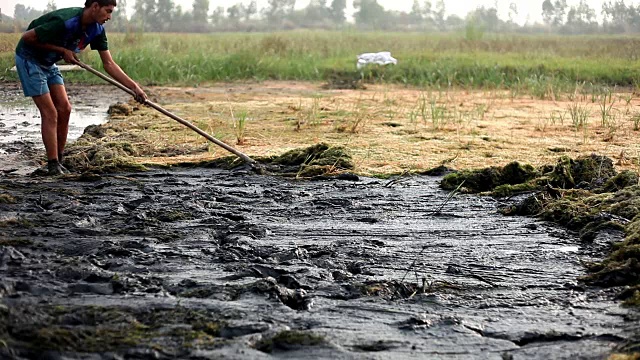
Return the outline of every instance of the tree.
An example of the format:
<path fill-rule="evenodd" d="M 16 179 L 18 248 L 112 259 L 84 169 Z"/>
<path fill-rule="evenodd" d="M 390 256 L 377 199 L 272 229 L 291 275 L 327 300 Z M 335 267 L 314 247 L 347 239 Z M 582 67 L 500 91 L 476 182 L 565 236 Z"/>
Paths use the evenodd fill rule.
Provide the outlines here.
<path fill-rule="evenodd" d="M 554 12 L 553 25 L 557 27 L 558 27 L 562 26 L 565 22 L 565 17 L 567 10 L 568 5 L 567 4 L 566 0 L 556 0 L 554 4 Z"/>
<path fill-rule="evenodd" d="M 155 28 L 158 22 L 156 17 L 157 15 L 157 5 L 156 0 L 136 0 L 136 2 L 134 5 L 134 13 L 132 16 L 132 22 L 138 25 L 142 30 L 149 31 L 155 30 Z"/>
<path fill-rule="evenodd" d="M 219 6 L 215 8 L 210 17 L 210 22 L 215 26 L 217 26 L 221 24 L 224 19 L 224 15 L 225 11 L 224 7 L 220 6 Z"/>
<path fill-rule="evenodd" d="M 438 0 L 436 3 L 436 7 L 435 11 L 432 12 L 432 18 L 434 23 L 439 30 L 444 31 L 446 28 L 445 14 L 446 10 L 444 0 Z"/>
<path fill-rule="evenodd" d="M 128 21 L 126 10 L 127 4 L 126 0 L 118 0 L 118 5 L 115 9 L 112 15 L 112 18 L 110 22 L 110 27 L 118 31 L 127 31 Z"/>
<path fill-rule="evenodd" d="M 227 9 L 227 16 L 230 21 L 237 24 L 240 20 L 244 11 L 244 5 L 241 3 L 237 3 L 228 8 Z"/>
<path fill-rule="evenodd" d="M 209 9 L 209 0 L 194 0 L 193 5 L 193 9 L 192 14 L 194 23 L 199 24 L 207 24 L 207 21 Z"/>
<path fill-rule="evenodd" d="M 264 11 L 268 21 L 272 23 L 279 23 L 288 16 L 292 14 L 295 6 L 295 0 L 268 0 L 268 6 Z"/>
<path fill-rule="evenodd" d="M 636 7 L 632 5 L 627 6 L 623 0 L 617 0 L 614 2 L 610 1 L 603 3 L 602 7 L 603 23 L 603 27 L 608 32 L 621 32 L 632 31 L 633 29 L 637 29 L 640 24 L 640 6 Z"/>
<path fill-rule="evenodd" d="M 419 24 L 423 19 L 424 13 L 419 1 L 420 0 L 413 0 L 413 4 L 411 10 L 409 14 L 410 18 L 415 24 Z"/>
<path fill-rule="evenodd" d="M 471 12 L 467 16 L 467 31 L 474 29 L 477 33 L 477 31 L 481 32 L 485 30 L 493 31 L 497 31 L 501 25 L 501 21 L 497 14 L 497 9 L 494 7 L 490 8 L 486 8 L 482 6 Z"/>
<path fill-rule="evenodd" d="M 509 23 L 514 24 L 515 24 L 515 19 L 518 15 L 518 8 L 516 3 L 512 2 L 509 6 L 509 11 L 508 15 L 509 19 Z"/>
<path fill-rule="evenodd" d="M 542 14 L 543 22 L 548 25 L 552 25 L 554 17 L 555 11 L 555 9 L 551 0 L 545 0 L 542 4 Z"/>
<path fill-rule="evenodd" d="M 595 10 L 589 7 L 585 0 L 580 0 L 579 5 L 571 7 L 567 15 L 567 20 L 566 24 L 570 31 L 576 33 L 593 32 L 597 29 L 598 25 L 596 19 Z"/>
<path fill-rule="evenodd" d="M 27 13 L 28 15 L 27 9 L 24 5 L 20 4 L 16 4 L 14 8 L 14 19 L 19 20 L 26 20 L 27 18 Z"/>
<path fill-rule="evenodd" d="M 154 30 L 161 31 L 169 31 L 173 29 L 175 20 L 174 19 L 174 9 L 175 5 L 172 0 L 157 0 L 156 8 L 156 12 L 153 17 L 156 22 L 152 27 Z"/>
<path fill-rule="evenodd" d="M 42 15 L 43 12 L 34 9 L 30 7 L 26 7 L 21 4 L 16 4 L 14 8 L 14 19 L 21 21 L 29 22 Z"/>
<path fill-rule="evenodd" d="M 331 11 L 327 4 L 327 0 L 311 0 L 308 6 L 296 15 L 294 20 L 296 23 L 305 27 L 330 27 L 332 22 L 331 21 Z"/>
<path fill-rule="evenodd" d="M 53 11 L 57 9 L 57 7 L 54 0 L 49 0 L 49 2 L 47 4 L 45 11 L 47 13 Z"/>
<path fill-rule="evenodd" d="M 258 11 L 257 4 L 256 0 L 252 0 L 249 4 L 249 5 L 245 7 L 245 10 L 244 15 L 245 21 L 249 21 L 252 16 L 256 15 Z"/>
<path fill-rule="evenodd" d="M 343 25 L 346 21 L 346 17 L 345 12 L 347 4 L 345 0 L 332 0 L 330 7 L 331 18 L 335 24 L 339 25 Z"/>
<path fill-rule="evenodd" d="M 360 27 L 379 29 L 383 28 L 382 24 L 386 22 L 384 8 L 375 0 L 354 0 L 354 17 L 356 24 Z"/>

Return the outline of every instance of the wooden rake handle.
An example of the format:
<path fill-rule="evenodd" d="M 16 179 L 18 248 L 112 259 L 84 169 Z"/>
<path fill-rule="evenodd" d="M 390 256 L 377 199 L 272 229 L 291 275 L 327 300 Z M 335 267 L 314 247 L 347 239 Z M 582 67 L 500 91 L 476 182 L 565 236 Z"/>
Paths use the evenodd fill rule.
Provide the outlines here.
<path fill-rule="evenodd" d="M 159 105 L 147 99 L 146 99 L 143 104 L 153 108 L 158 111 L 184 125 L 204 137 L 208 140 L 234 154 L 241 158 L 244 162 L 254 165 L 257 162 L 245 154 L 232 147 L 208 134 L 188 121 L 170 112 Z M 137 96 L 135 92 L 113 79 L 105 75 L 82 62 L 78 61 L 79 66 L 115 86 L 135 97 Z"/>

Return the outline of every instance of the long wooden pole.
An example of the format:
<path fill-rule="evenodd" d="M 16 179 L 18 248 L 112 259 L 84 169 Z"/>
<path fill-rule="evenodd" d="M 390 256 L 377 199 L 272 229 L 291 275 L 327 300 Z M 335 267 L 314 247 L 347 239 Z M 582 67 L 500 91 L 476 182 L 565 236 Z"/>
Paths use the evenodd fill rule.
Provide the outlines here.
<path fill-rule="evenodd" d="M 246 162 L 255 165 L 257 162 L 245 154 L 206 133 L 188 121 L 170 112 L 159 105 L 147 99 L 143 104 L 153 108 L 158 111 L 186 126 L 215 144 L 236 155 Z M 78 61 L 78 65 L 88 71 L 126 92 L 135 97 L 137 96 L 134 91 L 126 87 L 117 81 L 105 75 L 82 62 Z"/>

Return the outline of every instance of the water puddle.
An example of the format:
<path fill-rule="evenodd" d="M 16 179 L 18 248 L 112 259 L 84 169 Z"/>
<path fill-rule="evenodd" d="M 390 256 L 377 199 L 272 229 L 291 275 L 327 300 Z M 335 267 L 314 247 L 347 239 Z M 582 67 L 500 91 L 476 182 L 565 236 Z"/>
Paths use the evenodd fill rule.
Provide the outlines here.
<path fill-rule="evenodd" d="M 29 175 L 41 165 L 38 159 L 44 159 L 44 146 L 41 139 L 40 126 L 40 114 L 31 98 L 25 98 L 18 84 L 6 83 L 0 91 L 0 154 L 3 158 L 0 162 L 0 173 L 10 173 L 20 175 Z M 100 86 L 91 86 L 67 85 L 67 90 L 72 106 L 68 137 L 68 142 L 72 142 L 83 134 L 85 128 L 90 125 L 101 124 L 107 121 L 107 111 L 110 105 L 119 101 L 126 101 L 128 95 L 116 89 Z"/>
<path fill-rule="evenodd" d="M 0 144 L 23 142 L 33 143 L 37 148 L 43 148 L 40 131 L 40 113 L 31 99 L 23 96 L 22 91 L 17 85 L 9 85 L 0 92 Z M 79 137 L 87 126 L 106 122 L 108 106 L 116 102 L 111 95 L 102 97 L 96 95 L 99 91 L 74 86 L 70 86 L 67 91 L 72 103 L 68 140 L 73 141 Z M 127 96 L 117 96 L 118 99 L 123 99 Z M 6 150 L 1 150 L 6 154 Z"/>

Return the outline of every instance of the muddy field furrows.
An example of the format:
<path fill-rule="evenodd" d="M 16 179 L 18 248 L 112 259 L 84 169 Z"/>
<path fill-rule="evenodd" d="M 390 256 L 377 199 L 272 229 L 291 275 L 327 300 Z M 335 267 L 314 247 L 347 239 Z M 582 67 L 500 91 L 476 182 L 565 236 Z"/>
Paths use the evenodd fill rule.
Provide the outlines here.
<path fill-rule="evenodd" d="M 603 236 L 586 246 L 574 234 L 535 219 L 501 216 L 495 211 L 500 204 L 489 198 L 450 194 L 438 189 L 439 177 L 405 177 L 386 180 L 349 176 L 321 181 L 295 181 L 249 173 L 197 168 L 112 175 L 90 180 L 1 178 L 0 187 L 13 200 L 0 203 L 0 296 L 4 298 L 0 310 L 1 356 L 12 358 L 31 358 L 41 354 L 57 359 L 60 354 L 94 359 L 151 358 L 215 359 L 220 358 L 295 358 L 380 359 L 395 358 L 494 359 L 603 358 L 627 338 L 634 316 L 614 301 L 612 292 L 583 286 L 577 280 L 584 272 L 583 262 L 593 261 L 611 239 Z"/>

